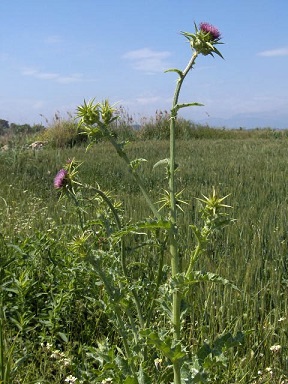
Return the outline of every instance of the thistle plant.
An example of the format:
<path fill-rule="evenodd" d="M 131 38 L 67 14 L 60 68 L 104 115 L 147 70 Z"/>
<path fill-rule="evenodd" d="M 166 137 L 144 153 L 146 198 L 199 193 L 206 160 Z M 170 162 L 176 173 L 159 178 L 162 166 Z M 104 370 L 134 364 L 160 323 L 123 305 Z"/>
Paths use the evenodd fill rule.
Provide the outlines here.
<path fill-rule="evenodd" d="M 186 314 L 185 306 L 186 296 L 192 285 L 200 281 L 210 281 L 228 284 L 229 282 L 216 274 L 196 271 L 195 266 L 206 248 L 212 233 L 228 224 L 230 220 L 225 210 L 230 207 L 223 203 L 227 196 L 219 198 L 214 188 L 210 196 L 199 199 L 202 205 L 202 226 L 189 225 L 195 236 L 195 247 L 190 251 L 187 265 L 181 259 L 179 249 L 179 231 L 181 224 L 177 214 L 184 201 L 180 200 L 181 194 L 176 188 L 176 168 L 175 130 L 178 113 L 180 109 L 192 106 L 202 106 L 197 102 L 179 103 L 179 96 L 185 79 L 193 67 L 199 55 L 222 56 L 216 47 L 220 43 L 221 35 L 217 28 L 207 23 L 201 23 L 194 33 L 181 32 L 188 41 L 193 52 L 185 70 L 171 69 L 165 72 L 175 72 L 178 76 L 171 109 L 170 128 L 170 155 L 168 159 L 159 160 L 154 166 L 165 165 L 168 177 L 168 188 L 161 199 L 161 208 L 153 201 L 138 170 L 147 159 L 130 159 L 126 151 L 126 142 L 118 142 L 110 128 L 111 124 L 117 119 L 117 109 L 106 100 L 102 102 L 89 101 L 78 107 L 77 116 L 82 133 L 87 135 L 91 145 L 99 139 L 99 134 L 109 140 L 121 159 L 125 162 L 135 182 L 138 186 L 151 212 L 151 216 L 136 223 L 125 223 L 119 206 L 109 193 L 102 191 L 100 187 L 95 188 L 81 183 L 78 179 L 75 162 L 71 162 L 58 172 L 53 185 L 64 194 L 73 198 L 78 210 L 82 229 L 87 234 L 80 237 L 89 244 L 83 255 L 93 266 L 104 287 L 106 294 L 105 309 L 111 316 L 114 332 L 118 333 L 120 340 L 117 347 L 105 348 L 99 343 L 98 353 L 103 364 L 98 376 L 103 382 L 112 375 L 116 382 L 130 383 L 171 382 L 175 384 L 206 382 L 208 365 L 213 370 L 211 362 L 205 365 L 206 358 L 210 359 L 214 349 L 202 348 L 196 355 L 185 342 L 183 320 Z M 91 221 L 85 219 L 84 206 L 87 201 L 107 206 L 106 216 Z M 217 353 L 230 346 L 235 346 L 236 340 L 230 335 L 219 341 Z M 100 235 L 107 241 L 105 250 L 96 242 Z M 145 255 L 145 262 L 139 262 L 139 248 Z M 86 198 L 84 190 L 92 193 L 94 197 Z M 155 270 L 151 270 L 149 263 L 155 264 Z M 112 223 L 107 230 L 107 219 Z M 144 277 L 149 274 L 149 280 Z"/>

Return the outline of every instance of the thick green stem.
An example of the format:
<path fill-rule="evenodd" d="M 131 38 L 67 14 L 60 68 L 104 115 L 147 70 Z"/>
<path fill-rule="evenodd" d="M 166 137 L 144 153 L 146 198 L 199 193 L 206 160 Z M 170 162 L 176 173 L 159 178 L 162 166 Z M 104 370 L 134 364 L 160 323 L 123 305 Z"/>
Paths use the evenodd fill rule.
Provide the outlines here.
<path fill-rule="evenodd" d="M 184 80 L 194 63 L 198 54 L 195 52 L 189 62 L 185 69 L 179 76 L 176 87 L 171 111 L 170 130 L 170 156 L 169 179 L 170 207 L 170 219 L 171 225 L 169 234 L 171 262 L 172 278 L 176 277 L 181 272 L 180 265 L 180 260 L 178 250 L 177 210 L 176 203 L 175 174 L 175 144 L 176 140 L 175 135 L 176 120 L 178 112 L 178 101 L 181 88 Z M 180 308 L 182 296 L 180 290 L 175 289 L 173 293 L 172 306 L 172 322 L 174 330 L 173 337 L 175 342 L 178 342 L 181 338 L 181 333 Z M 181 363 L 177 360 L 173 363 L 174 379 L 174 384 L 181 384 Z"/>

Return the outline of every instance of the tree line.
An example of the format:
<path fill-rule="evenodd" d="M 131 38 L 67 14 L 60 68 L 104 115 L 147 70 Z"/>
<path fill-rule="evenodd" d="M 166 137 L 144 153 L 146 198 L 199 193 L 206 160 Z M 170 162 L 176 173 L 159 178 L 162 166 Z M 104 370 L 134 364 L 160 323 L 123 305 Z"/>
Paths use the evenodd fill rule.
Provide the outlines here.
<path fill-rule="evenodd" d="M 41 124 L 35 124 L 31 126 L 30 124 L 23 124 L 9 123 L 9 121 L 2 119 L 0 119 L 0 136 L 8 135 L 23 134 L 33 134 L 42 131 L 45 127 Z"/>

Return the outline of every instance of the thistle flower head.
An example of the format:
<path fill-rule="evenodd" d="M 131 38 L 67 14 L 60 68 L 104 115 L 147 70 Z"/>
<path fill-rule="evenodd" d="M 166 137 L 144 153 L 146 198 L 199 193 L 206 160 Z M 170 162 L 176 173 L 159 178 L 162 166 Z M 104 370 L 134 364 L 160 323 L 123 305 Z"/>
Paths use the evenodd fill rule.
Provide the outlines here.
<path fill-rule="evenodd" d="M 210 24 L 206 22 L 201 22 L 199 26 L 200 31 L 201 31 L 207 34 L 208 32 L 213 40 L 217 40 L 220 39 L 221 35 L 221 34 L 217 28 Z"/>
<path fill-rule="evenodd" d="M 64 187 L 67 183 L 68 179 L 67 181 L 68 171 L 66 169 L 62 168 L 63 169 L 59 170 L 54 179 L 54 186 L 56 189 L 60 189 Z"/>
<path fill-rule="evenodd" d="M 189 41 L 192 48 L 199 54 L 208 55 L 213 55 L 215 53 L 223 58 L 223 57 L 219 50 L 214 46 L 218 44 L 223 44 L 220 42 L 221 38 L 221 33 L 217 28 L 210 24 L 206 22 L 200 22 L 199 29 L 195 23 L 195 33 L 181 32 Z"/>
<path fill-rule="evenodd" d="M 62 169 L 59 170 L 54 179 L 54 185 L 55 189 L 60 189 L 62 193 L 64 193 L 68 191 L 72 191 L 75 187 L 82 185 L 78 179 L 78 167 L 82 164 L 78 162 L 73 158 L 72 159 L 68 159 Z"/>

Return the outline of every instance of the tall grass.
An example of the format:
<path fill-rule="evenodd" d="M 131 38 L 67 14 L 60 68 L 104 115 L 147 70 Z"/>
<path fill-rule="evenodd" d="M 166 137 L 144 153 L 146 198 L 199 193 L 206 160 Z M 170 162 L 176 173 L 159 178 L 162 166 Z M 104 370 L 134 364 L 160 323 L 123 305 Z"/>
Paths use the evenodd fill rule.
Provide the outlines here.
<path fill-rule="evenodd" d="M 42 126 L 40 130 L 32 130 L 29 132 L 18 133 L 12 131 L 5 135 L 0 135 L 0 148 L 7 146 L 11 149 L 20 148 L 24 148 L 28 145 L 38 140 L 46 142 L 46 146 L 56 149 L 59 148 L 68 148 L 81 145 L 85 145 L 87 141 L 87 135 L 83 134 L 79 134 L 79 128 L 77 122 L 69 112 L 68 117 L 64 117 L 56 113 L 52 121 L 46 120 L 46 127 Z M 269 128 L 256 128 L 248 130 L 240 127 L 239 129 L 230 129 L 226 127 L 213 127 L 206 124 L 201 124 L 179 117 L 176 123 L 176 129 L 175 133 L 177 140 L 206 140 L 204 139 L 219 140 L 226 139 L 230 140 L 265 139 L 269 140 L 280 139 L 286 139 L 288 136 L 287 130 L 280 130 Z M 154 116 L 147 118 L 143 118 L 139 121 L 135 119 L 126 111 L 124 107 L 120 106 L 118 110 L 119 119 L 110 126 L 112 131 L 119 141 L 139 142 L 149 140 L 169 140 L 169 131 L 170 113 L 166 111 L 157 110 Z M 99 141 L 105 141 L 102 135 L 99 133 Z"/>
<path fill-rule="evenodd" d="M 116 191 L 118 200 L 123 200 L 123 215 L 132 220 L 136 220 L 148 213 L 137 188 L 130 182 L 130 175 L 118 160 L 108 142 L 101 142 L 87 153 L 83 148 L 61 149 L 46 149 L 37 152 L 23 151 L 0 153 L 1 192 L 0 197 L 1 224 L 0 231 L 4 239 L 1 243 L 1 260 L 11 259 L 11 263 L 2 277 L 1 294 L 5 303 L 5 329 L 14 348 L 14 361 L 18 360 L 27 351 L 24 377 L 21 365 L 15 373 L 15 379 L 23 377 L 22 383 L 29 383 L 42 377 L 43 382 L 60 382 L 67 376 L 80 369 L 88 371 L 92 369 L 86 360 L 82 360 L 84 347 L 94 347 L 109 334 L 104 308 L 101 303 L 101 290 L 93 282 L 90 269 L 79 260 L 73 260 L 68 245 L 77 232 L 73 226 L 75 221 L 71 207 L 56 197 L 52 190 L 53 178 L 59 166 L 69 158 L 75 157 L 80 161 L 84 161 L 82 168 L 82 178 L 90 184 L 99 183 L 103 189 Z M 195 309 L 186 324 L 187 336 L 193 349 L 205 341 L 212 341 L 216 335 L 228 330 L 234 333 L 243 329 L 246 333 L 245 343 L 227 359 L 227 372 L 223 382 L 287 383 L 288 361 L 287 341 L 288 309 L 287 297 L 288 287 L 287 187 L 286 189 L 288 148 L 286 139 L 218 139 L 177 141 L 179 166 L 176 179 L 185 187 L 184 196 L 199 196 L 207 194 L 213 185 L 224 195 L 230 192 L 229 202 L 233 207 L 234 224 L 214 238 L 201 263 L 201 268 L 215 271 L 228 279 L 233 277 L 233 282 L 240 288 L 241 294 L 215 283 L 213 288 L 201 284 L 193 288 L 190 293 Z M 153 164 L 169 150 L 167 141 L 145 141 L 145 145 L 138 141 L 128 145 L 127 150 L 132 158 L 141 157 L 150 159 L 140 167 L 147 188 L 152 190 L 164 188 L 162 171 L 159 167 L 152 171 Z M 48 350 L 41 346 L 42 341 L 52 343 L 54 349 L 59 349 L 74 359 L 62 375 L 59 371 L 59 361 L 52 358 Z M 188 216 L 193 217 L 195 223 L 200 219 L 196 199 L 189 200 L 189 211 L 180 219 L 188 222 Z M 194 240 L 190 232 L 179 234 L 192 245 Z M 277 352 L 270 347 L 281 345 L 281 350 Z M 20 332 L 20 336 L 13 345 L 13 338 Z M 186 250 L 181 249 L 185 259 Z"/>

